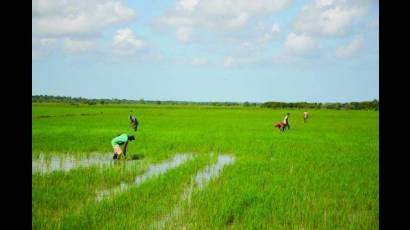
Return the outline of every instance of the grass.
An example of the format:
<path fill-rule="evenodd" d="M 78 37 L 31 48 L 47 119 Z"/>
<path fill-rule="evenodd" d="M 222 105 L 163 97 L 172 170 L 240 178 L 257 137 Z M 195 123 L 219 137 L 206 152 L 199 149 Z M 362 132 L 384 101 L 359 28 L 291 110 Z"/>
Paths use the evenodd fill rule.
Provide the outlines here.
<path fill-rule="evenodd" d="M 80 157 L 95 153 L 105 153 L 112 152 L 110 141 L 116 134 L 133 132 L 128 125 L 128 116 L 131 109 L 141 123 L 135 141 L 130 143 L 128 153 L 144 157 L 137 160 L 133 171 L 120 166 L 131 162 L 122 162 L 113 167 L 99 168 L 93 167 L 76 169 L 69 172 L 55 172 L 44 175 L 32 173 L 32 229 L 144 229 L 159 220 L 179 205 L 182 211 L 178 217 L 170 222 L 167 228 L 210 229 L 378 229 L 379 199 L 378 112 L 362 111 L 309 110 L 310 120 L 304 125 L 301 110 L 274 110 L 257 108 L 235 107 L 139 105 L 96 105 L 32 104 L 32 159 L 42 153 L 49 158 L 53 155 L 70 153 Z M 194 153 L 196 158 L 162 175 L 103 202 L 95 202 L 96 191 L 117 186 L 122 182 L 132 183 L 136 176 L 141 175 L 152 164 L 171 158 L 177 153 Z M 191 201 L 180 204 L 180 195 L 191 182 L 194 175 L 213 161 L 209 156 L 210 152 L 232 154 L 236 159 L 234 164 L 225 167 L 220 176 L 211 182 L 202 190 L 194 190 Z M 284 113 L 291 112 L 290 120 L 291 130 L 281 134 L 272 124 L 283 119 Z M 51 115 L 55 117 L 36 118 Z"/>

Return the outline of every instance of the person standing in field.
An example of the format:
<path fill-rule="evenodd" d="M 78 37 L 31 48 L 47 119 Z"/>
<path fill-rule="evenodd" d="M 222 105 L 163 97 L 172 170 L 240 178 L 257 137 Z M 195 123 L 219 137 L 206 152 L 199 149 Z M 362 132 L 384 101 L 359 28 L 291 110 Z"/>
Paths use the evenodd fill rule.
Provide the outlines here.
<path fill-rule="evenodd" d="M 112 139 L 111 143 L 113 147 L 114 151 L 114 154 L 113 159 L 119 159 L 120 156 L 123 152 L 125 157 L 126 156 L 126 152 L 129 140 L 130 141 L 136 140 L 135 139 L 134 135 L 121 134 L 116 137 Z M 121 149 L 120 145 L 124 145 L 123 149 Z"/>
<path fill-rule="evenodd" d="M 130 114 L 129 120 L 130 118 L 130 125 L 133 129 L 135 133 L 136 132 L 138 127 L 138 123 L 139 124 L 135 116 L 131 115 Z"/>
<path fill-rule="evenodd" d="M 283 130 L 286 128 L 290 129 L 289 119 L 290 113 L 286 113 L 288 114 L 286 115 L 283 122 L 284 124 Z"/>
<path fill-rule="evenodd" d="M 306 123 L 308 118 L 308 113 L 306 110 L 303 114 L 304 119 L 304 123 Z"/>
<path fill-rule="evenodd" d="M 133 129 L 135 133 L 136 132 L 138 128 L 139 123 L 138 122 L 138 121 L 134 115 L 133 116 L 133 112 L 131 109 L 129 118 L 130 120 L 130 125 Z"/>

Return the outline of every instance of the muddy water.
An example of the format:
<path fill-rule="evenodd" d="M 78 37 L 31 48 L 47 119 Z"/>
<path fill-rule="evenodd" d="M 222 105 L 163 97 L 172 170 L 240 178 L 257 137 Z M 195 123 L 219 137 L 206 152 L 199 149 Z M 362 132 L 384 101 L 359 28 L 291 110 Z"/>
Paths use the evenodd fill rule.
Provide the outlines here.
<path fill-rule="evenodd" d="M 181 195 L 181 199 L 177 205 L 171 211 L 171 212 L 164 216 L 162 219 L 150 226 L 150 229 L 164 229 L 167 223 L 168 223 L 174 219 L 178 218 L 181 212 L 181 208 L 184 202 L 188 202 L 188 205 L 191 201 L 191 197 L 194 189 L 201 190 L 205 188 L 205 185 L 213 179 L 218 177 L 222 170 L 226 165 L 233 164 L 235 160 L 235 158 L 229 155 L 218 155 L 217 163 L 208 166 L 204 169 L 196 174 L 191 180 L 191 186 L 187 187 Z M 213 158 L 213 154 L 211 153 L 210 157 Z"/>
<path fill-rule="evenodd" d="M 113 165 L 114 161 L 112 159 L 112 154 L 110 153 L 108 154 L 96 154 L 91 156 L 87 158 L 76 158 L 72 155 L 67 154 L 67 155 L 56 156 L 52 156 L 50 160 L 45 160 L 44 154 L 40 154 L 37 159 L 32 160 L 32 173 L 38 173 L 45 174 L 50 173 L 56 171 L 63 171 L 67 172 L 73 169 L 80 167 L 99 166 L 103 167 L 104 166 L 108 166 Z"/>
<path fill-rule="evenodd" d="M 171 160 L 161 163 L 154 165 L 149 166 L 149 167 L 145 173 L 137 177 L 136 178 L 133 184 L 129 184 L 121 183 L 121 185 L 117 187 L 107 190 L 105 190 L 97 192 L 97 196 L 96 201 L 100 201 L 106 197 L 115 195 L 116 194 L 123 192 L 127 190 L 133 186 L 138 186 L 146 180 L 152 177 L 160 175 L 165 173 L 171 169 L 175 168 L 189 160 L 193 158 L 192 155 L 188 154 L 177 154 Z"/>

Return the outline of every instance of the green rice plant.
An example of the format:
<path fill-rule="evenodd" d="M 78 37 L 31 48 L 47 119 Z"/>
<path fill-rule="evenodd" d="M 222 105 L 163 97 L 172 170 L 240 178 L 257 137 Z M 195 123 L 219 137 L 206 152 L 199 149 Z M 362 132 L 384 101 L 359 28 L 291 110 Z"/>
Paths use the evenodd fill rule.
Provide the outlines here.
<path fill-rule="evenodd" d="M 127 160 L 120 160 L 115 165 L 107 167 L 94 166 L 77 168 L 67 172 L 57 171 L 45 174 L 32 173 L 32 229 L 145 229 L 156 223 L 175 208 L 180 206 L 181 212 L 167 227 L 171 229 L 283 229 L 379 229 L 379 140 L 378 111 L 310 110 L 308 123 L 303 123 L 303 110 L 276 110 L 254 107 L 143 105 L 81 105 L 32 103 L 32 160 L 37 159 L 41 153 L 48 162 L 54 156 L 72 155 L 78 158 L 88 157 L 94 154 L 107 154 L 113 152 L 110 142 L 118 133 L 134 133 L 129 126 L 128 116 L 131 109 L 141 124 L 135 134 L 136 140 L 129 144 Z M 158 177 L 152 178 L 142 184 L 103 202 L 95 202 L 97 191 L 117 186 L 121 183 L 132 184 L 136 177 L 143 174 L 152 165 L 171 158 L 178 153 L 192 153 L 196 158 Z M 212 152 L 216 155 L 223 153 L 232 154 L 235 158 L 235 163 L 223 169 L 219 177 L 212 181 L 202 190 L 195 190 L 192 194 L 191 201 L 180 203 L 180 195 L 191 182 L 193 175 L 216 160 L 208 156 Z M 291 113 L 290 118 L 291 129 L 281 133 L 273 124 L 282 120 L 287 111 Z"/>

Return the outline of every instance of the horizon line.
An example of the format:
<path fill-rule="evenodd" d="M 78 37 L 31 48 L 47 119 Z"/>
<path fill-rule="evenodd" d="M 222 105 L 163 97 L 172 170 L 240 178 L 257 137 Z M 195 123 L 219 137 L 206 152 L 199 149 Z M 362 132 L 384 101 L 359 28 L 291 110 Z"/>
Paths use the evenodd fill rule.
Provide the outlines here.
<path fill-rule="evenodd" d="M 32 97 L 37 96 L 61 97 L 67 97 L 75 99 L 76 98 L 80 99 L 93 100 L 115 100 L 136 101 L 142 101 L 153 102 L 157 101 L 164 102 L 185 102 L 190 103 L 188 102 L 195 103 L 241 103 L 239 104 L 248 103 L 253 103 L 260 104 L 272 102 L 287 103 L 318 103 L 316 104 L 323 103 L 344 103 L 363 102 L 370 102 L 375 100 L 379 101 L 379 98 L 375 98 L 366 100 L 361 100 L 345 102 L 331 101 L 333 102 L 319 102 L 297 101 L 286 101 L 270 100 L 261 102 L 249 101 L 207 101 L 185 100 L 175 100 L 169 99 L 165 100 L 155 99 L 146 99 L 142 98 L 138 99 L 132 99 L 110 98 L 93 98 L 77 96 L 66 96 L 54 95 L 42 94 L 38 94 L 36 95 L 32 95 Z"/>

